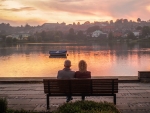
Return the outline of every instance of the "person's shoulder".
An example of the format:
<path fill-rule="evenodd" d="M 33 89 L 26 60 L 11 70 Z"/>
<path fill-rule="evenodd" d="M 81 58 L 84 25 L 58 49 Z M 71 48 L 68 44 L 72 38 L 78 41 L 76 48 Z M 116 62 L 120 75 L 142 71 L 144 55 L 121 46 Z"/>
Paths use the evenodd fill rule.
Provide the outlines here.
<path fill-rule="evenodd" d="M 76 72 L 71 70 L 72 73 L 74 73 Z"/>
<path fill-rule="evenodd" d="M 64 71 L 62 70 L 58 70 L 58 72 Z"/>
<path fill-rule="evenodd" d="M 58 70 L 58 73 L 63 73 L 65 71 L 63 70 Z"/>
<path fill-rule="evenodd" d="M 75 71 L 75 73 L 78 73 L 80 71 Z"/>
<path fill-rule="evenodd" d="M 87 73 L 91 73 L 91 71 L 87 71 Z"/>
<path fill-rule="evenodd" d="M 70 70 L 71 72 L 75 72 L 76 71 Z"/>

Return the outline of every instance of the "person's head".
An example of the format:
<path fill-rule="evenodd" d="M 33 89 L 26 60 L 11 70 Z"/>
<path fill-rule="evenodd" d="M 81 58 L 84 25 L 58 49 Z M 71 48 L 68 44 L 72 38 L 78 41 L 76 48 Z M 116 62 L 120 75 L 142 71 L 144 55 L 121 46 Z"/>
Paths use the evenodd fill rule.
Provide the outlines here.
<path fill-rule="evenodd" d="M 87 70 L 87 64 L 84 60 L 80 60 L 78 65 L 80 73 L 81 72 L 86 72 Z"/>
<path fill-rule="evenodd" d="M 65 60 L 64 65 L 65 68 L 70 68 L 71 66 L 71 61 L 69 60 Z"/>

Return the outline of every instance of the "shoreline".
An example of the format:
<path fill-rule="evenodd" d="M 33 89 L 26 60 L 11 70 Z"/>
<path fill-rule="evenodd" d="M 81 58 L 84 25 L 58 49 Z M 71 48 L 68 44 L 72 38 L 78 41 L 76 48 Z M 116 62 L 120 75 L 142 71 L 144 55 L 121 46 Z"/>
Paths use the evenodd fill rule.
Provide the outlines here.
<path fill-rule="evenodd" d="M 42 83 L 43 81 L 43 79 L 56 79 L 56 77 L 0 77 L 0 83 Z M 127 82 L 128 83 L 139 82 L 138 76 L 92 76 L 92 79 L 99 79 L 97 78 L 102 79 L 109 79 L 118 78 L 119 82 L 123 83 L 124 81 L 124 83 Z"/>

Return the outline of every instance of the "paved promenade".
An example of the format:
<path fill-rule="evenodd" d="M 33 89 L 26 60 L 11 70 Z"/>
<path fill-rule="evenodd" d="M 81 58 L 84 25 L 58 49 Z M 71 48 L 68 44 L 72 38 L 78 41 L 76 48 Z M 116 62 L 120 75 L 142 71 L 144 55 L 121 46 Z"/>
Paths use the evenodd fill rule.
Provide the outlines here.
<path fill-rule="evenodd" d="M 46 111 L 46 97 L 43 90 L 43 84 L 41 83 L 13 83 L 9 84 L 4 83 L 0 83 L 0 97 L 7 97 L 8 103 L 8 107 L 14 109 L 20 109 L 22 108 L 26 110 L 45 111 Z M 120 113 L 150 113 L 150 83 L 142 83 L 136 82 L 138 83 L 119 83 L 119 91 L 117 94 L 117 105 L 116 103 L 117 108 L 122 112 Z M 66 100 L 66 98 L 64 97 L 52 97 L 50 101 L 51 101 L 50 106 L 52 111 L 58 107 L 58 106 L 63 104 Z M 101 96 L 103 97 L 87 97 L 86 100 L 92 100 L 97 102 L 100 101 L 104 101 L 113 102 L 113 97 L 109 96 L 111 97 Z M 74 97 L 73 102 L 77 100 L 80 100 L 80 97 Z"/>

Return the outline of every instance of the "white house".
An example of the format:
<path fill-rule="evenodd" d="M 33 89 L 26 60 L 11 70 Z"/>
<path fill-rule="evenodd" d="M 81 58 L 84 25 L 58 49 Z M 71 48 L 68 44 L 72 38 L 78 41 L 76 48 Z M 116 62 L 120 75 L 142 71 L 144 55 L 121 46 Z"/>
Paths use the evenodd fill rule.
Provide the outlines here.
<path fill-rule="evenodd" d="M 22 34 L 22 39 L 24 40 L 28 40 L 28 37 L 31 35 L 29 34 Z"/>
<path fill-rule="evenodd" d="M 22 40 L 27 40 L 30 35 L 31 34 L 20 34 L 22 35 L 17 34 L 13 34 L 11 35 L 7 35 L 6 38 L 8 38 L 8 37 L 13 39 Z"/>
<path fill-rule="evenodd" d="M 6 38 L 11 37 L 9 38 L 20 40 L 19 35 L 11 34 L 13 35 L 7 35 Z"/>
<path fill-rule="evenodd" d="M 140 33 L 141 32 L 133 32 L 134 36 L 139 37 Z"/>
<path fill-rule="evenodd" d="M 107 33 L 103 33 L 102 31 L 98 30 L 97 30 L 92 33 L 92 37 L 99 37 L 101 35 L 107 35 Z"/>

